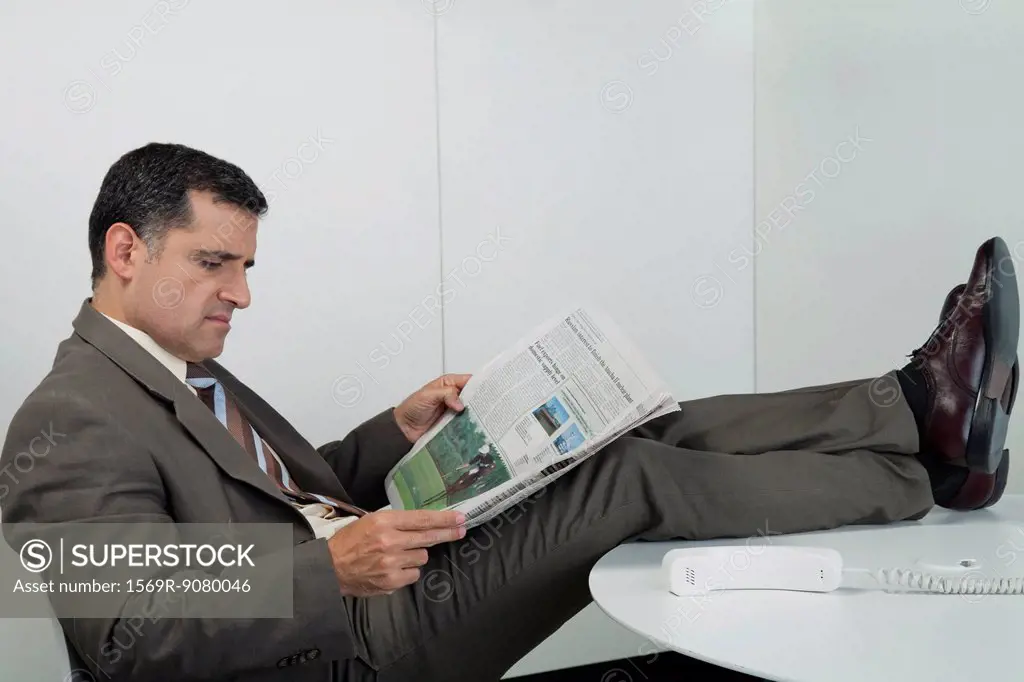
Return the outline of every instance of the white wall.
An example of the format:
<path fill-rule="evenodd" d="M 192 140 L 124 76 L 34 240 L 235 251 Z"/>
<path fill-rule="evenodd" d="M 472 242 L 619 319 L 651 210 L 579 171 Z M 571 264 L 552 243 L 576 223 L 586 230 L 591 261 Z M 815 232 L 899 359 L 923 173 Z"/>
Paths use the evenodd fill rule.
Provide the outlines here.
<path fill-rule="evenodd" d="M 768 391 L 858 377 L 871 377 L 907 363 L 906 355 L 923 343 L 935 326 L 945 294 L 969 275 L 977 246 L 993 235 L 1002 236 L 1016 255 L 1016 270 L 1024 269 L 1024 211 L 1021 207 L 1019 162 L 1024 154 L 1024 98 L 1019 87 L 1024 69 L 1024 4 L 983 0 L 859 0 L 774 0 L 757 4 L 756 158 L 758 239 L 756 250 L 757 390 Z M 1024 421 L 1013 420 L 1007 444 L 1018 460 L 1024 453 Z M 1011 466 L 1009 491 L 1024 491 L 1024 467 Z M 839 144 L 859 133 L 861 149 Z M 798 212 L 787 213 L 781 205 L 794 196 Z"/>
<path fill-rule="evenodd" d="M 438 23 L 438 52 L 444 271 L 468 269 L 480 241 L 500 228 L 502 247 L 445 309 L 446 366 L 470 368 L 483 362 L 565 300 L 590 299 L 605 307 L 649 355 L 680 398 L 751 389 L 753 350 L 751 341 L 752 273 L 739 273 L 730 294 L 704 309 L 693 305 L 693 273 L 712 269 L 715 259 L 749 236 L 753 212 L 752 133 L 753 79 L 751 2 L 736 2 L 705 19 L 706 25 L 689 36 L 679 27 L 682 11 L 675 0 L 627 4 L 615 0 L 581 3 L 513 3 L 483 0 L 455 8 Z"/>

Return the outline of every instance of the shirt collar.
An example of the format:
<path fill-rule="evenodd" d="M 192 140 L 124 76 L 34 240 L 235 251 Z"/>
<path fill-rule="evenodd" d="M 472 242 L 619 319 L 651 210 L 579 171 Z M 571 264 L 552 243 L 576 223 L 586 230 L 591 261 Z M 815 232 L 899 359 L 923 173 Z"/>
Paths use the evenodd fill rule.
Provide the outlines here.
<path fill-rule="evenodd" d="M 151 336 L 140 330 L 105 314 L 101 313 L 145 349 L 149 352 L 177 378 L 186 384 L 187 362 L 177 357 L 156 343 Z"/>

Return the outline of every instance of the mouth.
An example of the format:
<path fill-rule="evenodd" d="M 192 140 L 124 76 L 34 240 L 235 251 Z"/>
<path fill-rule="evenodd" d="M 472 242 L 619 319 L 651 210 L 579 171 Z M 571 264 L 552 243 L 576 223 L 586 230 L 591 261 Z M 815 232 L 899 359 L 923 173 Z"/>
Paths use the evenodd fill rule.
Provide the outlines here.
<path fill-rule="evenodd" d="M 215 323 L 221 325 L 228 327 L 230 326 L 230 318 L 226 316 L 218 315 L 212 316 L 206 318 L 207 320 Z"/>

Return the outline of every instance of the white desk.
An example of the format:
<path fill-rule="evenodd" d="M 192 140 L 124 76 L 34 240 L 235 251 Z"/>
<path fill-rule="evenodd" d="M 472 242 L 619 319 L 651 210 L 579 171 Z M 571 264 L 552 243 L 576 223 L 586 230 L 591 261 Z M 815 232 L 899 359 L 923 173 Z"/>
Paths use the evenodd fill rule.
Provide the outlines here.
<path fill-rule="evenodd" d="M 1024 495 L 1007 495 L 992 509 L 959 514 L 936 508 L 924 520 L 883 526 L 853 527 L 824 532 L 784 535 L 756 536 L 750 539 L 699 542 L 639 542 L 620 546 L 601 559 L 590 573 L 590 589 L 599 607 L 619 624 L 651 640 L 652 645 L 637 655 L 649 654 L 657 648 L 673 650 L 713 664 L 779 682 L 863 682 L 867 680 L 899 680 L 903 682 L 953 682 L 1019 679 L 1024 665 L 1024 596 L 899 594 L 842 588 L 829 594 L 774 591 L 727 591 L 696 597 L 679 597 L 668 592 L 661 574 L 661 560 L 666 551 L 683 546 L 720 545 L 737 547 L 729 566 L 737 573 L 752 566 L 765 546 L 795 545 L 832 547 L 842 553 L 845 567 L 878 568 L 912 567 L 917 560 L 950 563 L 969 558 L 983 562 L 978 571 L 989 577 L 1024 576 Z"/>

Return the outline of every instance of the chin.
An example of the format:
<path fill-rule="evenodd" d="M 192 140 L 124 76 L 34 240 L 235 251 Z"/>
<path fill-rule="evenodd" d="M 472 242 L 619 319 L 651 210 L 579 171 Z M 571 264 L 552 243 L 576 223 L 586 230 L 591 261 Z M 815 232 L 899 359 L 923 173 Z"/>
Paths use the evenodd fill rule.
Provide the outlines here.
<path fill-rule="evenodd" d="M 212 343 L 200 349 L 197 349 L 198 354 L 202 356 L 203 359 L 209 359 L 218 357 L 223 352 L 224 346 L 223 342 L 218 343 Z"/>

